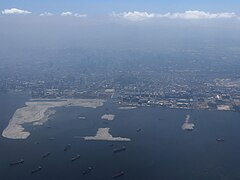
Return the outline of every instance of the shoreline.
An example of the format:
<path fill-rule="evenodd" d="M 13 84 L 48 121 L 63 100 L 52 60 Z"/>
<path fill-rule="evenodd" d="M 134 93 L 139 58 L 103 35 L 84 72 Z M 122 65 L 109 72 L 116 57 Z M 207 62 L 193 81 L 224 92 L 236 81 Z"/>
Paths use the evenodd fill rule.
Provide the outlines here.
<path fill-rule="evenodd" d="M 9 122 L 9 123 L 5 129 L 3 130 L 2 135 L 3 137 L 11 139 L 25 139 L 29 137 L 30 136 L 30 132 L 26 131 L 22 125 L 25 123 L 31 123 L 34 125 L 42 125 L 47 121 L 48 121 L 50 116 L 55 114 L 56 111 L 52 109 L 59 107 L 65 107 L 76 106 L 88 108 L 96 108 L 102 106 L 105 101 L 104 100 L 96 99 L 61 99 L 57 101 L 49 101 L 46 99 L 43 100 L 39 99 L 34 101 L 32 100 L 26 102 L 24 107 L 17 109 L 12 117 Z"/>

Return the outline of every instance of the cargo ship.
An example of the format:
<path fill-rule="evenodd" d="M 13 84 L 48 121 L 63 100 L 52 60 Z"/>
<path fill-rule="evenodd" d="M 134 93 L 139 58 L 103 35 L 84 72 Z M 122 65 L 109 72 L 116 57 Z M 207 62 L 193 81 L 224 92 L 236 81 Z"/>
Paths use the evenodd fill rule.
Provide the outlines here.
<path fill-rule="evenodd" d="M 124 175 L 124 173 L 125 172 L 121 171 L 112 176 L 114 178 L 112 179 L 116 179 Z"/>
<path fill-rule="evenodd" d="M 70 160 L 73 162 L 80 158 L 80 155 L 79 154 L 77 155 Z"/>
<path fill-rule="evenodd" d="M 57 138 L 52 137 L 47 140 L 55 140 Z"/>
<path fill-rule="evenodd" d="M 40 166 L 38 166 L 38 168 L 31 171 L 32 174 L 36 173 L 42 170 L 42 167 Z"/>
<path fill-rule="evenodd" d="M 88 175 L 87 174 L 91 173 L 92 169 L 92 167 L 88 167 L 85 171 L 84 170 L 82 174 L 84 175 Z"/>
<path fill-rule="evenodd" d="M 143 129 L 140 128 L 135 131 L 138 132 L 139 132 Z"/>
<path fill-rule="evenodd" d="M 48 152 L 42 155 L 42 159 L 46 158 L 47 157 L 52 153 Z"/>
<path fill-rule="evenodd" d="M 21 159 L 21 160 L 14 162 L 10 163 L 10 166 L 18 165 L 24 163 L 24 159 Z"/>
<path fill-rule="evenodd" d="M 114 153 L 118 153 L 119 152 L 127 150 L 126 149 L 126 147 L 124 146 L 120 147 L 122 148 L 117 148 L 113 150 Z"/>
<path fill-rule="evenodd" d="M 64 149 L 64 151 L 66 151 L 71 148 L 71 144 L 68 144 Z"/>
<path fill-rule="evenodd" d="M 78 115 L 78 119 L 85 120 L 86 118 L 87 117 L 79 116 Z"/>
<path fill-rule="evenodd" d="M 217 138 L 216 141 L 219 142 L 224 142 L 225 140 L 221 138 Z"/>

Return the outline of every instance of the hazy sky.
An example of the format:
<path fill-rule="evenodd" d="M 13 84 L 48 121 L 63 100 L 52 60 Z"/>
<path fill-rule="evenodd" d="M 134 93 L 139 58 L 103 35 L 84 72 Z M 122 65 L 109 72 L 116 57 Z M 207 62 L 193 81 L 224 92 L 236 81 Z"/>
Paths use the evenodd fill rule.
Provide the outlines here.
<path fill-rule="evenodd" d="M 191 46 L 211 41 L 211 43 L 218 44 L 229 42 L 235 45 L 239 43 L 240 39 L 240 0 L 201 0 L 203 1 L 177 0 L 73 0 L 8 0 L 0 0 L 0 49 L 10 49 L 14 47 L 32 47 L 36 46 L 49 47 L 65 46 L 70 47 L 84 46 L 93 47 L 101 47 L 140 48 L 159 49 L 163 47 L 167 47 L 180 46 L 184 44 Z"/>

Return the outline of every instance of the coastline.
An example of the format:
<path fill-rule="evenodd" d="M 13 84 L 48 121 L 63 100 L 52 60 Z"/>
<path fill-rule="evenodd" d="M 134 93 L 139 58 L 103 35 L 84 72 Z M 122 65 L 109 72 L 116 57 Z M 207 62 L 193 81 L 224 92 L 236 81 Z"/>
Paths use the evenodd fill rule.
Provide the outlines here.
<path fill-rule="evenodd" d="M 104 100 L 96 99 L 62 99 L 57 101 L 53 101 L 46 99 L 34 99 L 25 103 L 26 106 L 21 108 L 17 109 L 12 117 L 9 122 L 8 126 L 3 130 L 2 135 L 3 137 L 11 139 L 25 139 L 29 137 L 30 136 L 30 132 L 25 131 L 25 130 L 22 125 L 25 123 L 31 123 L 34 125 L 42 125 L 48 120 L 50 116 L 55 114 L 55 112 L 54 108 L 61 107 L 65 107 L 76 106 L 90 108 L 96 108 L 102 106 L 105 101 Z"/>

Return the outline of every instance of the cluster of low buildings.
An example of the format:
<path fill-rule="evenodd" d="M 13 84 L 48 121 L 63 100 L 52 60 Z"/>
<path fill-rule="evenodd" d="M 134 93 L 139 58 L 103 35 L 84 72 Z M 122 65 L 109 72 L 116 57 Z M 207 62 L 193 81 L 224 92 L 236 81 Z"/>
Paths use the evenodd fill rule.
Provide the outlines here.
<path fill-rule="evenodd" d="M 12 78 L 0 79 L 0 91 L 4 92 L 7 91 L 23 92 L 29 94 L 33 98 L 90 98 L 107 99 L 111 98 L 115 99 L 118 103 L 130 106 L 158 106 L 171 108 L 188 109 L 202 109 L 215 110 L 236 111 L 240 111 L 240 80 L 236 78 L 234 79 L 226 79 L 202 77 L 198 75 L 198 71 L 167 71 L 157 73 L 153 71 L 145 70 L 140 69 L 142 72 L 136 70 L 123 72 L 123 71 L 107 73 L 78 74 L 75 76 L 70 76 L 63 75 L 56 78 L 48 78 L 50 77 L 35 79 L 29 77 L 29 79 L 23 78 L 21 76 Z"/>
<path fill-rule="evenodd" d="M 185 85 L 185 91 L 182 87 L 177 90 L 176 85 L 171 87 L 170 86 L 166 89 L 162 88 L 150 89 L 146 91 L 142 91 L 136 87 L 126 90 L 120 90 L 118 97 L 119 103 L 127 105 L 138 106 L 159 106 L 171 108 L 186 109 L 204 109 L 213 110 L 236 111 L 240 111 L 240 85 L 230 88 L 223 85 L 221 86 L 213 83 L 211 84 L 205 84 L 205 87 L 199 86 L 198 84 L 198 88 L 194 86 L 189 85 Z M 161 89 L 161 91 L 158 90 Z"/>

